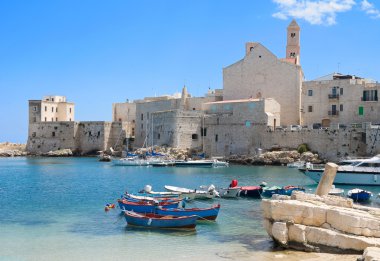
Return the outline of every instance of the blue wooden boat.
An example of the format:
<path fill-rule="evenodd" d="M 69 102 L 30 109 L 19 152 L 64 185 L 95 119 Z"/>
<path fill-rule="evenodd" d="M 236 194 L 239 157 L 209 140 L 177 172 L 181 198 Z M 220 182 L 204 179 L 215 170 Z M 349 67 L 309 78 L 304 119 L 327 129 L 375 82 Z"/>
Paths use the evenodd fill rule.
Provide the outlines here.
<path fill-rule="evenodd" d="M 356 188 L 356 189 L 349 190 L 347 193 L 347 197 L 351 198 L 352 199 L 356 202 L 365 202 L 370 200 L 372 196 L 372 193 L 369 191 L 364 190 Z"/>
<path fill-rule="evenodd" d="M 179 229 L 183 228 L 194 229 L 196 226 L 196 221 L 198 217 L 194 215 L 190 216 L 180 216 L 182 217 L 174 216 L 160 215 L 152 213 L 141 214 L 129 211 L 124 211 L 124 215 L 128 225 L 138 226 L 142 227 L 151 228 L 159 228 L 163 229 L 164 228 Z"/>
<path fill-rule="evenodd" d="M 201 219 L 212 220 L 216 220 L 217 217 L 220 209 L 220 203 L 209 208 L 191 208 L 187 209 L 175 208 L 165 208 L 167 207 L 160 206 L 156 208 L 156 214 L 163 215 L 167 215 L 179 217 L 195 215 L 198 219 L 203 220 Z"/>
<path fill-rule="evenodd" d="M 118 203 L 121 210 L 134 211 L 134 212 L 143 213 L 154 213 L 157 206 L 161 206 L 169 208 L 177 208 L 181 206 L 182 202 L 181 200 L 177 201 L 167 201 L 169 202 L 163 201 L 159 202 L 141 201 L 132 201 L 125 199 L 118 199 Z"/>

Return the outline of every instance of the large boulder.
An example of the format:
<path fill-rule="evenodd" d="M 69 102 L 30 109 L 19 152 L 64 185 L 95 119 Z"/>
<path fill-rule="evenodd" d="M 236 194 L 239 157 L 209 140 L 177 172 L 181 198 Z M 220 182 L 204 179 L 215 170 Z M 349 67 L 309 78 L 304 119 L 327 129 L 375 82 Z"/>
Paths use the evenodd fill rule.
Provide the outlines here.
<path fill-rule="evenodd" d="M 353 205 L 352 200 L 328 195 L 322 197 L 301 192 L 294 192 L 291 197 L 275 197 L 272 199 L 262 199 L 262 206 L 264 221 L 264 226 L 268 234 L 278 243 L 286 247 L 292 247 L 298 249 L 302 248 L 309 251 L 316 251 L 322 249 L 333 250 L 339 252 L 364 251 L 365 248 L 373 246 L 376 247 L 380 246 L 380 218 L 378 209 L 367 207 L 364 208 Z"/>

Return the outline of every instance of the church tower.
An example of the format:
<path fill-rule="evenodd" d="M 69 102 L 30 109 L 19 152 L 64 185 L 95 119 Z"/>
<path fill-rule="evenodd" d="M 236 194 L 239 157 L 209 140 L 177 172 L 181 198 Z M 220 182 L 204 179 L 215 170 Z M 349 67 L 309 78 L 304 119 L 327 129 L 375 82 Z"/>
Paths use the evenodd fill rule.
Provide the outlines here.
<path fill-rule="evenodd" d="M 294 63 L 298 65 L 300 64 L 300 28 L 296 21 L 295 22 L 294 18 L 287 28 L 287 39 L 286 54 L 286 58 L 289 59 L 295 59 Z"/>

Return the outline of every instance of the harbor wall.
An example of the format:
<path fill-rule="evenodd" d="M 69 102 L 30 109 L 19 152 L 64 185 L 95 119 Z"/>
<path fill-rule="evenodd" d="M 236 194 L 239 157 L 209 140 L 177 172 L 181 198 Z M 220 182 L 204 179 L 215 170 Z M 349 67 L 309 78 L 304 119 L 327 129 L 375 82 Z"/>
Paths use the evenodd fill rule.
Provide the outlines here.
<path fill-rule="evenodd" d="M 88 122 L 50 122 L 30 123 L 30 130 L 27 145 L 27 152 L 37 154 L 51 151 L 63 149 L 69 149 L 79 154 L 93 154 L 99 151 L 109 150 L 111 147 L 116 150 L 121 148 L 125 139 L 125 127 L 122 122 L 86 121 Z"/>

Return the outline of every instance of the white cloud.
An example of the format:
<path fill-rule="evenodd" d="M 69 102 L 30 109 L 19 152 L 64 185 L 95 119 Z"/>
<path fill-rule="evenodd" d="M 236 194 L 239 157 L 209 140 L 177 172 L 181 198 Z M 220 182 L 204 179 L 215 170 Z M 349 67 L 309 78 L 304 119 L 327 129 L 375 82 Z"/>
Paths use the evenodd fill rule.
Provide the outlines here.
<path fill-rule="evenodd" d="M 380 11 L 377 9 L 376 9 L 374 5 L 366 0 L 363 0 L 361 3 L 361 10 L 362 10 L 367 13 L 366 14 L 370 15 L 370 17 L 375 18 L 380 18 Z"/>
<path fill-rule="evenodd" d="M 303 19 L 312 24 L 332 25 L 336 23 L 336 15 L 337 13 L 350 11 L 355 4 L 356 4 L 355 0 L 274 0 L 272 1 L 278 5 L 279 11 L 273 14 L 273 17 L 281 19 L 286 19 L 290 17 L 299 19 Z M 369 4 L 366 0 L 362 0 L 365 1 Z"/>

